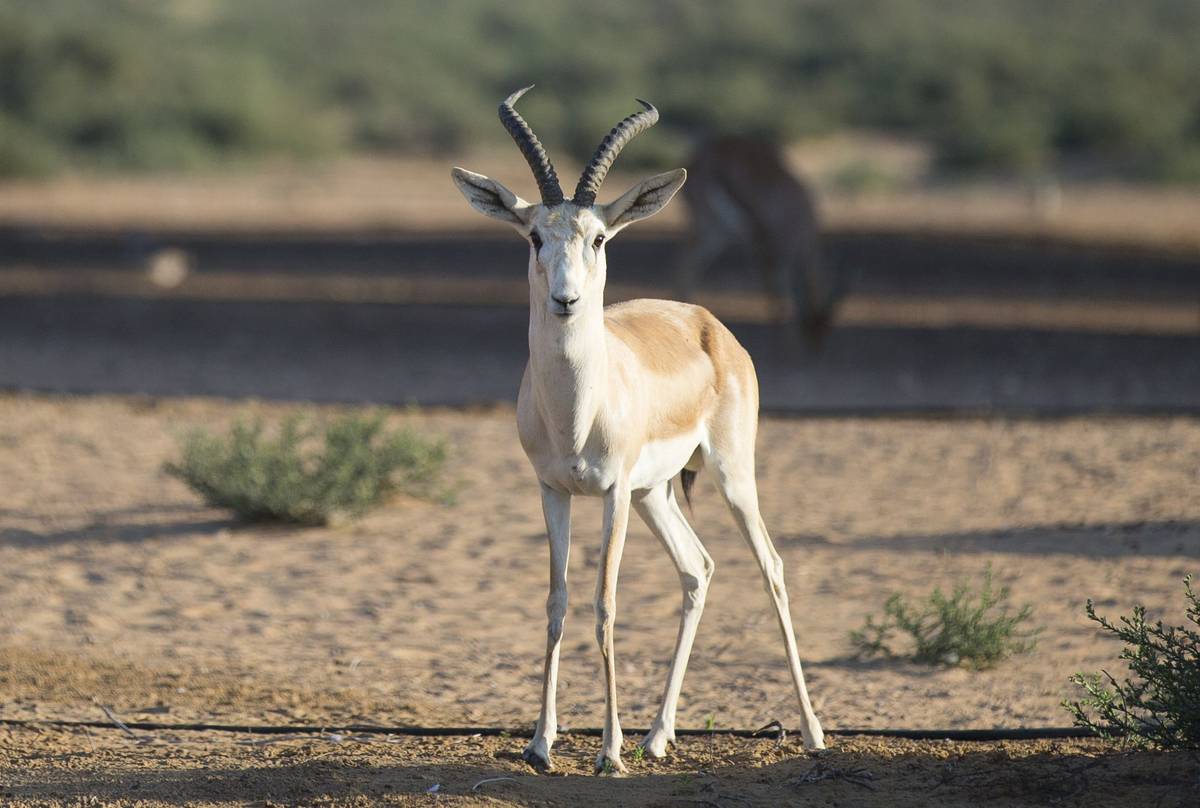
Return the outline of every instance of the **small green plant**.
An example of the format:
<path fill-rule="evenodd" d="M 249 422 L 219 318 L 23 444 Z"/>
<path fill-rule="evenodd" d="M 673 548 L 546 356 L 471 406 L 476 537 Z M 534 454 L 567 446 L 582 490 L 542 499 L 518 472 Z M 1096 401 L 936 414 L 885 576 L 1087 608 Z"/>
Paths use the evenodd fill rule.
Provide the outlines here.
<path fill-rule="evenodd" d="M 645 757 L 645 750 L 643 746 L 637 745 L 634 749 L 632 755 L 634 761 L 639 763 L 643 761 Z"/>
<path fill-rule="evenodd" d="M 705 724 L 705 730 L 711 732 L 715 730 L 715 716 L 710 714 L 706 717 Z"/>
<path fill-rule="evenodd" d="M 886 601 L 882 620 L 870 615 L 861 628 L 850 633 L 850 639 L 860 657 L 909 658 L 922 664 L 967 667 L 978 670 L 989 668 L 1013 654 L 1029 652 L 1034 648 L 1037 630 L 1020 630 L 1020 626 L 1031 617 L 1032 605 L 1026 604 L 1014 613 L 1007 602 L 1010 594 L 1007 585 L 995 589 L 990 564 L 983 572 L 981 589 L 976 593 L 967 582 L 959 582 L 949 596 L 936 587 L 924 601 L 911 604 L 899 594 L 893 595 Z M 893 645 L 893 634 L 908 635 L 907 647 L 902 651 Z"/>
<path fill-rule="evenodd" d="M 386 430 L 383 415 L 350 414 L 327 421 L 319 429 L 312 419 L 297 414 L 286 418 L 275 432 L 269 433 L 260 420 L 236 422 L 227 436 L 217 436 L 199 429 L 183 440 L 181 461 L 165 465 L 166 472 L 182 480 L 211 505 L 230 509 L 247 521 L 280 521 L 316 525 L 360 515 L 397 491 L 427 497 L 438 494 L 439 474 L 447 455 L 444 444 L 409 429 Z"/>
<path fill-rule="evenodd" d="M 1079 726 L 1089 728 L 1102 737 L 1123 736 L 1127 743 L 1137 746 L 1154 746 L 1166 749 L 1200 749 L 1200 632 L 1190 626 L 1164 626 L 1164 622 L 1147 623 L 1143 605 L 1134 606 L 1132 616 L 1120 616 L 1117 623 L 1097 615 L 1090 599 L 1086 606 L 1086 615 L 1108 634 L 1125 643 L 1119 658 L 1126 662 L 1132 677 L 1119 681 L 1105 670 L 1094 676 L 1076 672 L 1069 680 L 1086 692 L 1083 700 L 1062 702 Z M 1200 627 L 1200 599 L 1193 590 L 1190 575 L 1184 579 L 1186 619 L 1195 627 Z"/>

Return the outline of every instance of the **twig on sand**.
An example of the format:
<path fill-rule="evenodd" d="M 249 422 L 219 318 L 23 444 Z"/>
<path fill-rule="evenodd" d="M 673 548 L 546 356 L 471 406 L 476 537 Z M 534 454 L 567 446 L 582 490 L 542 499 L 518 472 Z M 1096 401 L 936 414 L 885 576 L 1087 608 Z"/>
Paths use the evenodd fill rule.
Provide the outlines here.
<path fill-rule="evenodd" d="M 95 754 L 96 750 L 90 727 L 85 726 L 84 728 L 89 744 L 92 753 Z"/>
<path fill-rule="evenodd" d="M 106 706 L 94 698 L 93 701 L 104 713 L 109 720 L 131 738 L 140 743 L 144 740 L 138 736 Z"/>
<path fill-rule="evenodd" d="M 307 763 L 326 757 L 335 753 L 336 752 L 342 752 L 346 751 L 337 747 L 333 747 L 324 751 L 308 756 L 304 762 Z"/>
<path fill-rule="evenodd" d="M 798 785 L 804 785 L 816 783 L 825 780 L 840 779 L 871 790 L 876 790 L 873 773 L 861 767 L 844 769 L 835 767 L 819 761 L 803 775 L 792 782 Z"/>
<path fill-rule="evenodd" d="M 305 739 L 305 736 L 273 736 L 275 737 L 238 739 L 233 742 L 240 745 L 255 746 L 263 746 L 282 743 L 295 742 L 298 738 Z"/>
<path fill-rule="evenodd" d="M 473 785 L 471 791 L 477 791 L 482 786 L 487 784 L 505 781 L 519 782 L 518 778 L 503 776 L 500 777 L 486 778 Z"/>
<path fill-rule="evenodd" d="M 774 736 L 778 744 L 782 745 L 786 739 L 787 734 L 785 729 L 779 720 L 775 719 L 754 731 L 751 735 L 754 737 L 765 734 L 769 730 L 775 730 Z"/>

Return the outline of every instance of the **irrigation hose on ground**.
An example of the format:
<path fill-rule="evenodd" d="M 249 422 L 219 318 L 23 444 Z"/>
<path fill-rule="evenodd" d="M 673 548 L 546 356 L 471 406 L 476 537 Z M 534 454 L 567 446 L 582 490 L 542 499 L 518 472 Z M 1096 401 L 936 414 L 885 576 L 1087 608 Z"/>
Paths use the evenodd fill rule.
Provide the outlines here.
<path fill-rule="evenodd" d="M 301 725 L 244 725 L 228 724 L 19 719 L 0 719 L 0 725 L 9 726 L 145 730 L 150 731 L 199 731 L 270 735 L 305 734 L 388 735 L 422 737 L 448 737 L 497 736 L 532 737 L 532 727 L 512 728 L 479 726 L 447 727 L 359 725 L 355 724 Z M 931 729 L 853 728 L 825 729 L 825 736 L 842 737 L 857 736 L 919 740 L 986 741 L 1093 738 L 1097 735 L 1089 729 L 1078 727 L 1018 727 L 985 729 Z M 736 729 L 676 729 L 677 736 L 718 736 L 748 738 L 779 738 L 787 733 L 777 721 L 756 730 Z M 559 735 L 597 737 L 603 735 L 600 728 L 559 729 Z M 639 735 L 647 733 L 646 729 L 627 729 L 626 734 Z"/>

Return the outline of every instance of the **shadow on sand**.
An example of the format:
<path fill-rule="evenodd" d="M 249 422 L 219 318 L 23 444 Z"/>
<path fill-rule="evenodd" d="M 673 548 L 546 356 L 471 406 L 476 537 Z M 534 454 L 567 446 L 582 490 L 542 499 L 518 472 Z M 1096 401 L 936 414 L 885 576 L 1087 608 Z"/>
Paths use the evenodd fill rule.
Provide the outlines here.
<path fill-rule="evenodd" d="M 567 737 L 556 747 L 556 760 L 566 776 L 537 776 L 520 764 L 516 751 L 488 751 L 471 739 L 445 739 L 431 744 L 408 738 L 385 744 L 278 748 L 272 762 L 265 762 L 263 747 L 244 753 L 255 762 L 236 767 L 208 766 L 191 756 L 132 770 L 128 761 L 109 767 L 60 769 L 47 778 L 24 777 L 7 787 L 7 796 L 29 801 L 144 800 L 149 804 L 335 804 L 362 805 L 472 799 L 491 804 L 614 805 L 767 805 L 800 804 L 882 806 L 931 805 L 1182 805 L 1196 794 L 1196 769 L 1186 754 L 1121 753 L 1093 742 L 1058 742 L 949 744 L 839 739 L 819 758 L 803 753 L 791 742 L 781 749 L 772 741 L 688 740 L 677 755 L 664 762 L 627 760 L 631 776 L 618 779 L 586 777 L 596 744 Z M 522 739 L 508 739 L 505 743 L 519 750 Z M 142 747 L 145 759 L 156 754 L 152 748 Z M 311 758 L 296 763 L 293 755 Z"/>
<path fill-rule="evenodd" d="M 900 552 L 1001 553 L 1036 555 L 1074 555 L 1109 558 L 1125 556 L 1200 556 L 1200 522 L 1189 520 L 1176 521 L 1146 521 L 1092 525 L 1054 524 L 995 530 L 951 533 L 864 537 L 835 542 L 814 535 L 780 536 L 776 543 L 782 546 L 810 547 L 815 546 L 838 546 L 853 550 L 877 549 Z"/>
<path fill-rule="evenodd" d="M 163 538 L 173 538 L 195 534 L 211 534 L 223 529 L 232 529 L 244 523 L 226 518 L 216 518 L 212 510 L 180 504 L 172 506 L 150 506 L 112 510 L 99 515 L 86 525 L 62 530 L 41 531 L 9 527 L 0 529 L 0 546 L 25 547 L 45 547 L 80 542 L 109 543 L 134 543 Z M 22 517 L 23 513 L 8 510 L 0 512 L 0 517 Z M 162 516 L 175 517 L 160 521 Z M 36 514 L 28 514 L 29 518 L 36 518 Z"/>

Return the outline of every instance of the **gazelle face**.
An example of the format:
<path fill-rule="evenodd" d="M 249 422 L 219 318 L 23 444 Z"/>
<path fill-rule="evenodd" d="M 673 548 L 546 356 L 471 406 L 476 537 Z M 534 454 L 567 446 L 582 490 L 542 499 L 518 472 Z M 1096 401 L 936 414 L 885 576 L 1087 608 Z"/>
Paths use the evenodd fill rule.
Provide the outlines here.
<path fill-rule="evenodd" d="M 608 235 L 606 223 L 589 208 L 582 208 L 568 202 L 551 207 L 534 206 L 526 236 L 530 244 L 529 280 L 534 300 L 542 299 L 550 316 L 566 320 L 595 303 L 602 306 L 606 272 L 604 243 Z"/>
<path fill-rule="evenodd" d="M 551 205 L 526 203 L 494 179 L 455 167 L 451 176 L 471 205 L 481 213 L 509 224 L 528 241 L 530 246 L 529 279 L 534 300 L 544 300 L 546 311 L 556 319 L 566 321 L 592 305 L 602 305 L 606 273 L 605 250 L 608 241 L 629 224 L 652 215 L 667 204 L 686 179 L 686 172 L 681 169 L 654 176 L 639 183 L 616 200 L 605 205 L 580 206 L 569 200 Z"/>

